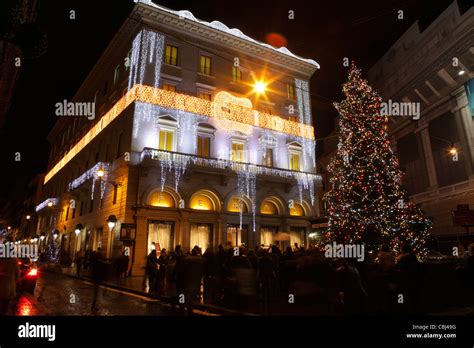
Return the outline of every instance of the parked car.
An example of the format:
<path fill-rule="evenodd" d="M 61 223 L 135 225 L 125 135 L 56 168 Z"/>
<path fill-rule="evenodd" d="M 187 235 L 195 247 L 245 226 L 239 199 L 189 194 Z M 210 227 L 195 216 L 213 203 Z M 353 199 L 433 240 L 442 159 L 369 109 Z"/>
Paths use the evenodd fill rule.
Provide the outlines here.
<path fill-rule="evenodd" d="M 20 274 L 17 286 L 18 291 L 22 292 L 25 291 L 32 293 L 34 293 L 38 276 L 39 274 L 38 269 L 35 263 L 29 258 L 19 258 L 18 263 L 20 271 Z"/>

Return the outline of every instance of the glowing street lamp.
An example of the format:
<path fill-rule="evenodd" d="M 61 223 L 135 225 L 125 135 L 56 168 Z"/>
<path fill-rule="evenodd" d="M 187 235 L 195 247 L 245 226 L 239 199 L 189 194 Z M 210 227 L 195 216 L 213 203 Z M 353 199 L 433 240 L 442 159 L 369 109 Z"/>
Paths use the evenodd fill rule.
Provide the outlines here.
<path fill-rule="evenodd" d="M 31 216 L 30 215 L 26 215 L 26 219 L 29 220 L 30 220 Z"/>
<path fill-rule="evenodd" d="M 80 236 L 78 235 L 82 232 L 80 231 L 85 227 L 81 224 L 77 224 L 75 230 L 75 235 L 78 236 Z"/>
<path fill-rule="evenodd" d="M 254 86 L 254 90 L 257 94 L 261 94 L 261 93 L 265 92 L 266 88 L 266 84 L 265 83 L 261 81 L 257 81 Z"/>
<path fill-rule="evenodd" d="M 109 229 L 111 230 L 115 227 L 117 220 L 116 216 L 114 215 L 110 215 L 107 220 Z"/>
<path fill-rule="evenodd" d="M 51 201 L 50 200 L 47 204 L 48 207 L 52 207 L 53 206 L 53 202 Z"/>
<path fill-rule="evenodd" d="M 44 241 L 45 237 L 46 236 L 42 233 L 40 236 L 40 240 L 43 241 Z"/>
<path fill-rule="evenodd" d="M 58 232 L 56 229 L 53 234 L 53 237 L 55 240 L 58 236 Z"/>
<path fill-rule="evenodd" d="M 100 178 L 102 178 L 104 176 L 105 172 L 101 167 L 97 172 L 97 176 Z"/>
<path fill-rule="evenodd" d="M 450 154 L 454 156 L 457 155 L 458 151 L 457 150 L 454 146 L 452 146 L 449 151 Z"/>

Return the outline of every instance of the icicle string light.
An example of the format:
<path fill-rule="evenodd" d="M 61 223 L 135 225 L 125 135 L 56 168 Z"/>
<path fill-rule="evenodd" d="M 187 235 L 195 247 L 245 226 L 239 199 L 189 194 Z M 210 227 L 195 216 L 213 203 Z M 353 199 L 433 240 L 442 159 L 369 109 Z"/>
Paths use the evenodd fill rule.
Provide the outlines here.
<path fill-rule="evenodd" d="M 41 210 L 47 206 L 49 205 L 47 204 L 51 202 L 52 206 L 56 206 L 57 204 L 58 199 L 56 198 L 47 198 L 47 199 L 38 205 L 36 207 L 35 211 L 37 212 Z"/>
<path fill-rule="evenodd" d="M 237 162 L 225 159 L 218 159 L 199 157 L 197 156 L 161 150 L 146 148 L 141 152 L 141 161 L 148 159 L 158 160 L 161 165 L 161 190 L 163 191 L 166 183 L 167 173 L 174 170 L 175 176 L 175 188 L 177 192 L 180 176 L 184 174 L 190 163 L 200 166 L 205 166 L 224 170 L 228 169 L 237 173 L 237 189 L 239 198 L 242 204 L 245 195 L 250 198 L 252 205 L 251 207 L 253 219 L 253 230 L 255 233 L 256 195 L 256 185 L 257 175 L 269 175 L 297 180 L 298 186 L 299 201 L 303 202 L 303 190 L 308 190 L 312 204 L 314 206 L 314 182 L 321 182 L 321 177 L 316 174 L 286 170 L 245 163 Z M 242 225 L 242 209 L 240 209 L 240 229 Z"/>
<path fill-rule="evenodd" d="M 94 196 L 95 186 L 95 181 L 101 179 L 100 194 L 101 200 L 105 192 L 105 183 L 108 178 L 108 174 L 110 167 L 110 163 L 99 162 L 91 168 L 86 171 L 81 175 L 77 178 L 70 182 L 68 186 L 68 191 L 72 191 L 83 184 L 87 181 L 92 179 L 91 200 Z M 103 175 L 101 178 L 98 174 L 99 170 L 103 171 Z"/>

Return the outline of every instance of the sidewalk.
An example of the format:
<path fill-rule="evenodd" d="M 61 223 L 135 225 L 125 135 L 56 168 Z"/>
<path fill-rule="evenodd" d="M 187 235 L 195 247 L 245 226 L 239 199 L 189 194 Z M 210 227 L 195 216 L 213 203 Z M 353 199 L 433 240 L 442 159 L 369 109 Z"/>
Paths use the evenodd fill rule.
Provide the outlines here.
<path fill-rule="evenodd" d="M 165 303 L 172 304 L 176 303 L 173 297 L 169 296 L 164 296 L 148 293 L 143 290 L 143 276 L 133 276 L 122 279 L 112 279 L 102 283 L 101 285 L 106 287 L 154 299 L 158 300 Z M 197 309 L 206 312 L 230 316 L 257 316 L 257 314 L 236 311 L 228 309 L 207 304 L 193 304 L 193 309 Z M 46 271 L 61 274 L 70 277 L 87 281 L 92 281 L 89 277 L 77 275 L 75 268 L 71 267 L 56 265 L 49 265 L 43 268 Z"/>

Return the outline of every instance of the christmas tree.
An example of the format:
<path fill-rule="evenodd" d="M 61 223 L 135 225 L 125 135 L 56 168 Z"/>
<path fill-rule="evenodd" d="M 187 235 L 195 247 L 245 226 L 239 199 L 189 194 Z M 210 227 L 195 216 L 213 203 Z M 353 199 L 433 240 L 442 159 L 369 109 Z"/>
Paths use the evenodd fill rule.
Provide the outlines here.
<path fill-rule="evenodd" d="M 381 115 L 381 97 L 361 76 L 361 72 L 353 63 L 350 69 L 348 80 L 343 86 L 345 98 L 342 102 L 334 104 L 340 115 L 340 131 L 337 155 L 332 159 L 328 169 L 330 176 L 330 188 L 325 198 L 327 202 L 329 228 L 325 235 L 326 239 L 340 243 L 365 243 L 369 246 L 390 244 L 396 253 L 400 252 L 403 245 L 407 243 L 418 256 L 423 257 L 427 251 L 426 244 L 431 223 L 414 204 L 408 201 L 407 194 L 401 186 L 402 173 L 399 168 L 398 160 L 391 148 L 388 137 L 388 117 Z"/>

